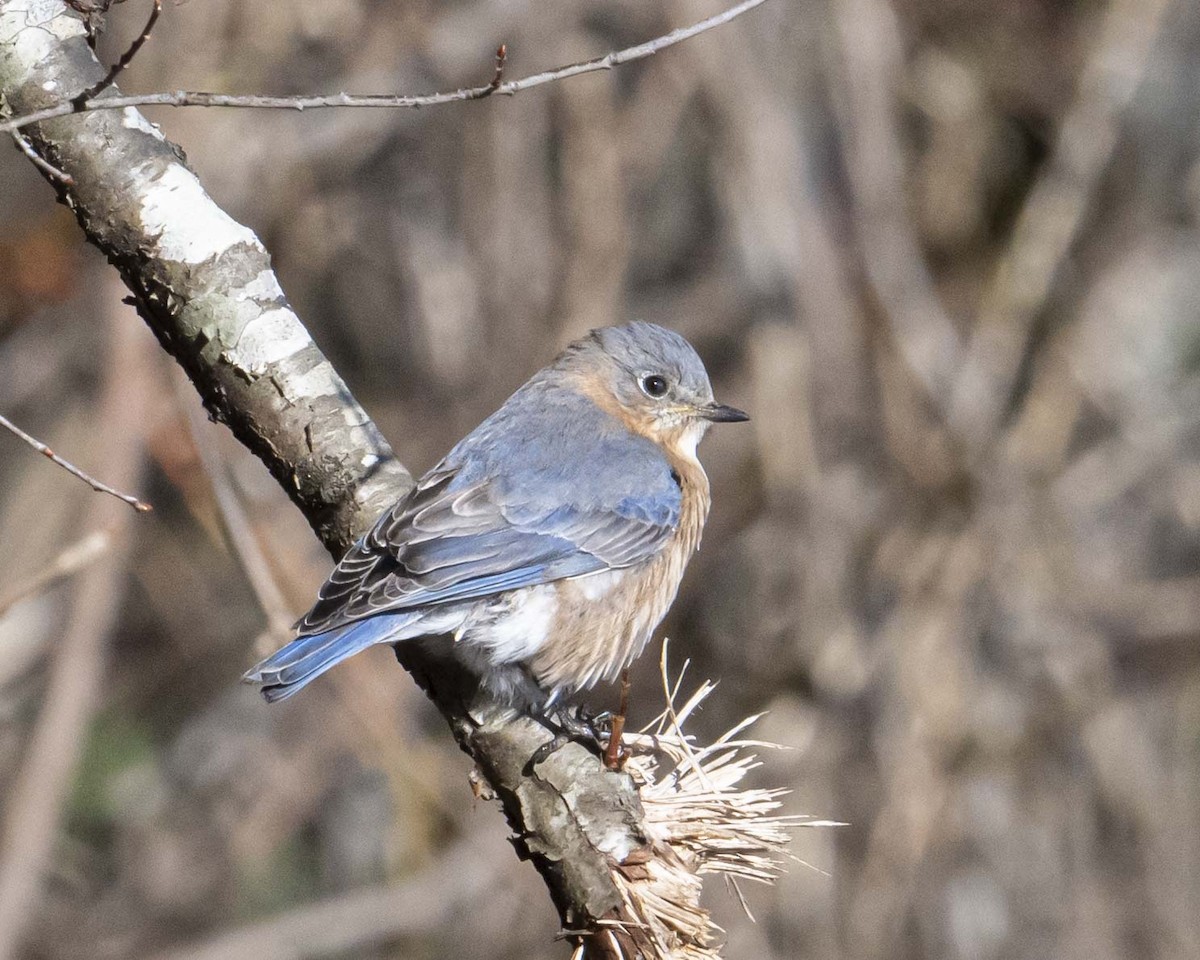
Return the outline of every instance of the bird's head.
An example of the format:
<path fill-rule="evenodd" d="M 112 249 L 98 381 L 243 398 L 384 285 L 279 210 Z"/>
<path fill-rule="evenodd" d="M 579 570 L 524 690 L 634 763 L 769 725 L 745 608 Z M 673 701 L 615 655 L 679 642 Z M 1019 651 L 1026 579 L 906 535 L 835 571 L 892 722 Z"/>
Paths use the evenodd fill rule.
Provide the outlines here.
<path fill-rule="evenodd" d="M 570 346 L 560 361 L 582 391 L 636 432 L 693 458 L 696 445 L 712 423 L 748 421 L 746 412 L 715 402 L 709 378 L 700 357 L 689 343 L 677 333 L 646 322 L 634 322 L 626 325 L 600 328 Z"/>

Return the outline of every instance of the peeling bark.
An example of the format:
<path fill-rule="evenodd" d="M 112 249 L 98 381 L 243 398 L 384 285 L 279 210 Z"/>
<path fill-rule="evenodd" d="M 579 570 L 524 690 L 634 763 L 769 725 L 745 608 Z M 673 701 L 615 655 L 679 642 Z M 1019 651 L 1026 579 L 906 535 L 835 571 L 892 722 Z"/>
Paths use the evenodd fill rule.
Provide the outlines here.
<path fill-rule="evenodd" d="M 289 306 L 259 239 L 209 199 L 181 152 L 134 109 L 66 116 L 24 130 L 38 152 L 73 179 L 70 185 L 50 179 L 61 200 L 73 210 L 89 241 L 108 257 L 132 292 L 132 301 L 164 347 L 187 372 L 209 411 L 267 466 L 335 558 L 412 484 L 412 479 Z M 443 712 L 458 740 L 502 802 L 520 854 L 538 867 L 568 929 L 582 929 L 619 906 L 610 866 L 645 845 L 640 804 L 630 778 L 603 770 L 594 755 L 570 745 L 539 766 L 537 777 L 524 773 L 529 757 L 550 735 L 538 722 L 507 716 L 476 699 L 468 678 L 413 647 L 402 658 Z M 0 0 L 0 96 L 7 113 L 21 115 L 78 95 L 106 73 L 86 44 L 83 24 L 58 0 Z"/>

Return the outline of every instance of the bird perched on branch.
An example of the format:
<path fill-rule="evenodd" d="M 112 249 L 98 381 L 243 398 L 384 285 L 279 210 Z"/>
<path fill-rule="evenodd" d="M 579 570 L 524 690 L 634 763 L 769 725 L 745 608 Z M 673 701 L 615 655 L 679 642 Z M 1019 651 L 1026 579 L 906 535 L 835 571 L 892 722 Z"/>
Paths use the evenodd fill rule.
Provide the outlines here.
<path fill-rule="evenodd" d="M 704 364 L 685 338 L 658 326 L 638 322 L 596 330 L 570 345 L 462 441 L 348 551 L 319 592 L 319 599 L 298 625 L 298 637 L 244 675 L 270 702 L 289 697 L 328 669 L 369 646 L 440 634 L 493 698 L 527 712 L 545 712 L 570 693 L 616 677 L 641 652 L 675 596 L 686 564 L 697 547 L 710 504 L 709 483 L 695 452 L 710 423 L 748 420 L 744 412 L 715 402 Z"/>

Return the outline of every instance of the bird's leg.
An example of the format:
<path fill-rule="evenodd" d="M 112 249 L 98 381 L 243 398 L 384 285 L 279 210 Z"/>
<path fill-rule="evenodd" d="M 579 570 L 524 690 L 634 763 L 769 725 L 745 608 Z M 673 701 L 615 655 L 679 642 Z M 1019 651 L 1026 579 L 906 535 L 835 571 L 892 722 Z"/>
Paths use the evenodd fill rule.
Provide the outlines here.
<path fill-rule="evenodd" d="M 626 667 L 622 672 L 620 682 L 620 698 L 618 710 L 611 718 L 609 724 L 609 738 L 603 754 L 604 767 L 610 770 L 619 770 L 623 768 L 626 755 L 622 746 L 622 737 L 626 720 L 630 686 L 629 671 Z"/>

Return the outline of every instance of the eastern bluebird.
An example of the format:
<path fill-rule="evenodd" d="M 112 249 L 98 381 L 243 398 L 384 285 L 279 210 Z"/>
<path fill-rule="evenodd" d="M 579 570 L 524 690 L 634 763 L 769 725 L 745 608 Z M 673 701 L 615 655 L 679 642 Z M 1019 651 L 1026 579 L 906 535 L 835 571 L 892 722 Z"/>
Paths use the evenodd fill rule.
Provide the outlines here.
<path fill-rule="evenodd" d="M 439 635 L 494 699 L 526 711 L 545 711 L 571 692 L 614 678 L 639 655 L 676 595 L 685 565 L 698 546 L 710 503 L 709 483 L 695 451 L 710 423 L 748 420 L 744 412 L 715 402 L 704 364 L 684 337 L 655 325 L 637 322 L 593 331 L 564 350 L 462 441 L 348 551 L 320 590 L 317 602 L 298 624 L 298 637 L 244 675 L 270 702 L 289 697 L 331 667 L 369 646 Z"/>

